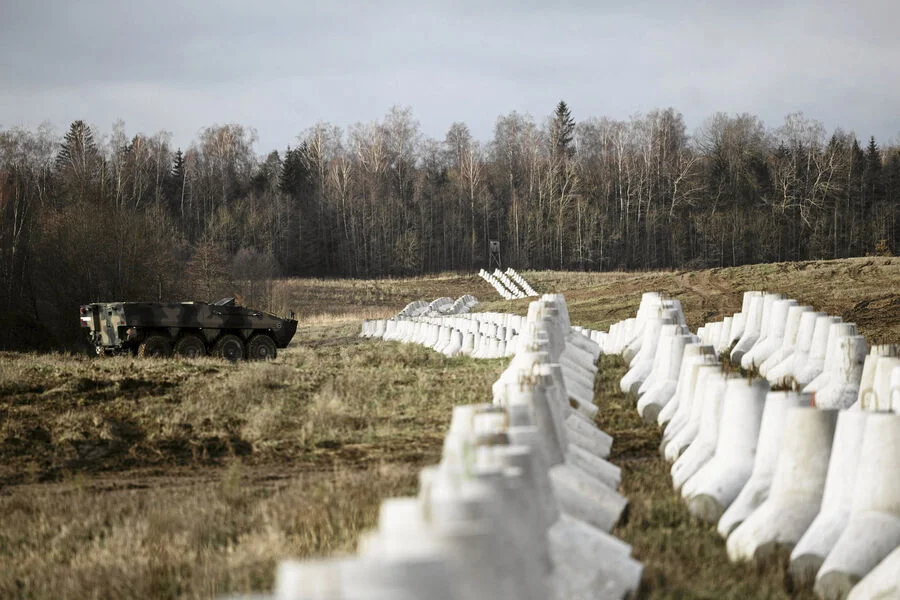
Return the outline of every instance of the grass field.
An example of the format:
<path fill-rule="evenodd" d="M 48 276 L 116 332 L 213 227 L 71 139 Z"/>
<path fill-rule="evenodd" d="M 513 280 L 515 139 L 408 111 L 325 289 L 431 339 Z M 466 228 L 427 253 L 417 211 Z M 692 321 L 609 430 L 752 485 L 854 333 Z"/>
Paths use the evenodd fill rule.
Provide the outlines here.
<path fill-rule="evenodd" d="M 230 364 L 216 360 L 89 359 L 64 355 L 0 354 L 0 592 L 0 597 L 47 598 L 207 598 L 223 593 L 270 589 L 278 558 L 352 552 L 360 532 L 373 524 L 381 498 L 415 493 L 419 468 L 437 461 L 453 404 L 489 401 L 489 389 L 506 362 L 443 357 L 423 348 L 356 338 L 359 319 L 394 314 L 409 301 L 470 293 L 486 301 L 497 295 L 477 276 L 450 276 L 376 281 L 293 280 L 275 283 L 271 301 L 280 311 L 295 310 L 303 321 L 294 342 L 274 362 Z M 855 322 L 870 341 L 900 340 L 900 259 L 866 259 L 780 264 L 691 272 L 585 274 L 546 272 L 525 273 L 536 290 L 565 292 L 574 323 L 601 328 L 633 314 L 643 291 L 663 291 L 681 299 L 691 328 L 738 311 L 743 289 L 776 290 Z M 659 431 L 640 422 L 630 401 L 614 385 L 625 369 L 619 359 L 603 358 L 597 384 L 598 424 L 615 438 L 612 460 L 623 467 L 622 491 L 632 501 L 627 519 L 614 533 L 629 542 L 646 569 L 641 598 L 769 598 L 812 597 L 807 590 L 793 590 L 780 560 L 761 566 L 730 566 L 715 530 L 692 519 L 670 488 L 666 465 L 658 456 Z M 478 308 L 525 313 L 527 301 L 487 301 Z"/>

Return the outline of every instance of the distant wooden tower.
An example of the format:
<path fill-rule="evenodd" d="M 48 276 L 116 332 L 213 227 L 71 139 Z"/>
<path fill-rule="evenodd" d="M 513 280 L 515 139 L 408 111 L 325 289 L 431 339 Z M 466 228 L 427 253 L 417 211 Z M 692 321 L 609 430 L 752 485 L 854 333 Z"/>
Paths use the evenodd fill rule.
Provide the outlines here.
<path fill-rule="evenodd" d="M 500 248 L 500 240 L 489 240 L 489 268 L 495 267 L 502 270 Z"/>

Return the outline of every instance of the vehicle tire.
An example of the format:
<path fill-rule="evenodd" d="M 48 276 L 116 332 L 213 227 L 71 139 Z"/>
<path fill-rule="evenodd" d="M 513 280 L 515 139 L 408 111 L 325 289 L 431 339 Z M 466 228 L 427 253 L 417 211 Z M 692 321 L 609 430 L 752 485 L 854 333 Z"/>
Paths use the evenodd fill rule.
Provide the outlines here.
<path fill-rule="evenodd" d="M 196 358 L 205 356 L 207 352 L 205 344 L 201 338 L 193 334 L 185 334 L 179 339 L 174 348 L 175 355 L 187 358 Z"/>
<path fill-rule="evenodd" d="M 271 360 L 276 358 L 277 352 L 275 341 L 269 335 L 263 334 L 257 334 L 250 339 L 247 349 L 248 360 Z"/>
<path fill-rule="evenodd" d="M 150 335 L 139 345 L 137 355 L 139 358 L 154 357 L 170 357 L 172 349 L 170 341 L 166 336 L 153 334 L 155 335 Z"/>
<path fill-rule="evenodd" d="M 225 334 L 218 339 L 214 346 L 212 354 L 217 357 L 226 359 L 231 362 L 236 362 L 245 358 L 245 350 L 243 341 L 238 336 L 231 334 Z"/>

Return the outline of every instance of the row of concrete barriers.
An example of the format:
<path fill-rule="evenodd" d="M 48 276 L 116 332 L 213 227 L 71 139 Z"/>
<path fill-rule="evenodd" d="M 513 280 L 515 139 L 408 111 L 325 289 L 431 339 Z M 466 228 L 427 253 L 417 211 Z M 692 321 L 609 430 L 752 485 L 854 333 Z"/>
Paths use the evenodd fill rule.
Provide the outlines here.
<path fill-rule="evenodd" d="M 525 321 L 524 317 L 506 313 L 484 312 L 478 313 L 459 314 L 452 316 L 402 316 L 402 313 L 390 319 L 367 320 L 363 322 L 360 337 L 381 339 L 423 345 L 451 357 L 460 354 L 477 358 L 499 358 L 513 356 L 518 343 L 519 333 Z"/>
<path fill-rule="evenodd" d="M 492 387 L 493 402 L 455 407 L 439 465 L 422 469 L 418 497 L 388 499 L 381 504 L 377 529 L 364 536 L 354 557 L 325 560 L 282 562 L 277 571 L 275 598 L 297 600 L 560 600 L 621 599 L 637 590 L 642 576 L 642 565 L 631 557 L 631 547 L 609 533 L 622 516 L 628 501 L 617 492 L 621 471 L 606 460 L 613 440 L 594 424 L 593 384 L 600 347 L 570 326 L 565 299 L 560 295 L 546 295 L 530 304 L 527 317 L 494 317 L 472 321 L 515 329 L 516 350 L 508 366 Z"/>
<path fill-rule="evenodd" d="M 538 296 L 537 292 L 533 289 L 527 281 L 512 268 L 508 268 L 505 273 L 496 268 L 493 274 L 481 268 L 478 275 L 491 285 L 504 299 L 510 300 Z"/>
<path fill-rule="evenodd" d="M 732 561 L 763 560 L 779 548 L 791 549 L 791 575 L 798 581 L 812 582 L 819 598 L 900 598 L 900 380 L 900 345 L 890 344 L 868 347 L 853 325 L 779 295 L 752 291 L 744 293 L 742 312 L 689 332 L 679 302 L 655 293 L 643 294 L 637 315 L 593 336 L 605 353 L 623 355 L 630 367 L 620 384 L 623 391 L 637 395 L 637 408 L 645 421 L 665 427 L 660 451 L 671 463 L 672 486 L 682 495 L 692 515 L 716 524 Z"/>
<path fill-rule="evenodd" d="M 419 300 L 411 302 L 396 315 L 396 318 L 410 318 L 426 316 L 443 316 L 465 314 L 478 304 L 478 300 L 474 296 L 466 294 L 460 297 L 455 301 L 448 297 L 444 297 L 438 298 L 430 302 Z"/>

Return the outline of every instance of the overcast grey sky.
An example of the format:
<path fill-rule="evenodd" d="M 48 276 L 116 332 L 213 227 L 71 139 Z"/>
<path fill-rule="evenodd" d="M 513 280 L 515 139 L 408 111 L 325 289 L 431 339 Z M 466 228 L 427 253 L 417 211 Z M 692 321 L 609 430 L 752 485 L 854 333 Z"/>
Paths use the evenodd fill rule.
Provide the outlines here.
<path fill-rule="evenodd" d="M 0 127 L 35 126 L 47 119 L 61 132 L 79 117 L 108 133 L 115 119 L 124 119 L 128 133 L 170 130 L 177 145 L 186 146 L 203 126 L 234 121 L 258 129 L 258 153 L 292 144 L 303 130 L 321 119 L 341 126 L 380 119 L 392 105 L 411 106 L 426 135 L 441 139 L 453 121 L 465 121 L 478 139 L 490 139 L 496 117 L 514 110 L 530 113 L 539 120 L 550 113 L 558 100 L 565 98 L 577 120 L 593 116 L 625 118 L 634 113 L 672 106 L 683 113 L 690 131 L 715 111 L 754 113 L 776 128 L 787 113 L 799 110 L 833 128 L 839 125 L 863 138 L 897 139 L 900 132 L 900 3 L 896 0 L 699 1 L 635 0 L 628 2 L 576 0 L 550 2 L 527 0 L 437 2 L 398 0 L 381 2 L 256 0 L 0 0 Z"/>

